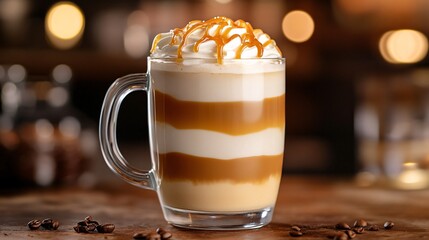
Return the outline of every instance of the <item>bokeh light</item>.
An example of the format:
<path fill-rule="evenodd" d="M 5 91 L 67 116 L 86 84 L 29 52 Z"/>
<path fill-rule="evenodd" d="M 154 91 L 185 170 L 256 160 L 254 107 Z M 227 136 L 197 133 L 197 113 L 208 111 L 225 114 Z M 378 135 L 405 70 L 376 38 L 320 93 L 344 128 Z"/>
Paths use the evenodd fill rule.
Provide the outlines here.
<path fill-rule="evenodd" d="M 8 78 L 13 82 L 18 83 L 22 81 L 26 78 L 27 74 L 27 72 L 25 68 L 21 65 L 17 64 L 13 64 L 15 65 L 10 66 L 7 72 Z"/>
<path fill-rule="evenodd" d="M 69 98 L 69 94 L 65 88 L 63 87 L 52 87 L 54 88 L 50 89 L 47 96 L 47 100 L 50 105 L 54 107 L 61 107 L 63 106 L 68 102 Z"/>
<path fill-rule="evenodd" d="M 11 22 L 20 20 L 24 18 L 30 8 L 28 0 L 0 0 L 0 19 L 1 19 L 10 23 Z"/>
<path fill-rule="evenodd" d="M 4 79 L 6 76 L 6 72 L 5 68 L 1 65 L 0 66 L 0 81 L 4 80 Z"/>
<path fill-rule="evenodd" d="M 145 56 L 149 50 L 149 18 L 145 12 L 141 11 L 134 11 L 129 15 L 126 28 L 124 32 L 124 48 L 126 53 L 130 56 L 134 58 L 140 58 Z"/>
<path fill-rule="evenodd" d="M 227 4 L 231 2 L 233 0 L 217 0 L 215 1 L 221 4 Z"/>
<path fill-rule="evenodd" d="M 81 125 L 79 121 L 79 120 L 74 117 L 70 116 L 63 118 L 59 123 L 59 130 L 63 136 L 69 138 L 73 139 L 77 139 L 79 136 L 81 132 Z"/>
<path fill-rule="evenodd" d="M 383 58 L 387 61 L 391 63 L 399 64 L 408 63 L 415 63 L 420 61 L 427 55 L 428 49 L 428 41 L 425 35 L 420 32 L 414 30 L 406 29 L 400 29 L 402 30 L 389 31 L 383 34 L 379 41 L 379 50 Z"/>
<path fill-rule="evenodd" d="M 55 82 L 63 84 L 68 83 L 71 79 L 73 74 L 72 70 L 68 65 L 64 64 L 60 64 L 55 67 L 52 72 L 52 76 Z"/>
<path fill-rule="evenodd" d="M 75 46 L 82 36 L 85 25 L 85 19 L 83 14 L 80 8 L 73 3 L 69 2 L 58 2 L 50 8 L 46 16 L 45 21 L 45 27 L 46 33 L 49 39 L 53 45 L 61 49 L 67 49 Z"/>
<path fill-rule="evenodd" d="M 285 15 L 282 22 L 282 29 L 285 36 L 290 40 L 294 42 L 298 42 L 299 43 L 307 41 L 313 35 L 314 29 L 314 22 L 311 16 L 307 13 L 303 11 L 299 10 L 294 10 L 296 11 L 292 11 Z"/>

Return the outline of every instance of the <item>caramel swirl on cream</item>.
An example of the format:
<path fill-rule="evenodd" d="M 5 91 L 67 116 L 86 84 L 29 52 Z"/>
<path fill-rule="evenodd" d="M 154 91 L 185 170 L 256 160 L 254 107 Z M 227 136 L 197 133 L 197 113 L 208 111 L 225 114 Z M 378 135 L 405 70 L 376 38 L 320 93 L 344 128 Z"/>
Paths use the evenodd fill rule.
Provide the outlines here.
<path fill-rule="evenodd" d="M 260 58 L 277 58 L 282 56 L 281 52 L 273 39 L 272 39 L 260 29 L 253 29 L 250 23 L 240 20 L 234 21 L 226 17 L 215 17 L 205 21 L 195 20 L 190 22 L 183 28 L 176 28 L 167 33 L 160 33 L 154 39 L 151 51 L 151 56 L 157 58 L 175 58 L 179 59 L 194 58 L 217 58 L 218 63 L 221 63 L 223 59 Z"/>

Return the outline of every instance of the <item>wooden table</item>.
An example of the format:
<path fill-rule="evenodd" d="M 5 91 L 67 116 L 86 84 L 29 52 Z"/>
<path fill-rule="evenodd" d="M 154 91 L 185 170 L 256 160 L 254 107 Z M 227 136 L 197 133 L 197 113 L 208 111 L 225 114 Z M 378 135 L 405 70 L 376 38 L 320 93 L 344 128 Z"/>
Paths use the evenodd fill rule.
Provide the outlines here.
<path fill-rule="evenodd" d="M 159 204 L 154 192 L 144 190 L 122 183 L 118 185 L 106 183 L 92 189 L 65 188 L 34 190 L 11 194 L 1 194 L 0 199 L 0 239 L 132 239 L 133 233 L 140 231 L 150 231 L 162 226 L 173 233 L 173 239 L 244 239 L 248 240 L 257 239 L 327 239 L 327 233 L 334 231 L 333 226 L 339 222 L 346 222 L 351 225 L 358 218 L 365 218 L 368 222 L 380 225 L 380 230 L 375 232 L 366 231 L 354 239 L 429 239 L 429 190 L 413 191 L 403 191 L 379 188 L 360 188 L 355 186 L 351 180 L 330 179 L 317 177 L 293 176 L 285 176 L 282 183 L 273 221 L 270 225 L 256 230 L 216 232 L 210 231 L 182 230 L 168 225 L 163 219 Z M 77 233 L 73 230 L 73 226 L 87 215 L 91 215 L 101 223 L 114 223 L 117 229 L 111 234 L 102 234 L 98 233 L 88 234 Z M 57 219 L 62 223 L 58 231 L 50 231 L 42 230 L 30 231 L 26 225 L 29 220 L 36 218 L 42 219 L 49 217 Z M 294 238 L 289 235 L 291 225 L 297 225 L 308 229 L 303 237 Z M 394 228 L 390 230 L 384 230 L 382 226 L 387 219 L 395 222 Z"/>

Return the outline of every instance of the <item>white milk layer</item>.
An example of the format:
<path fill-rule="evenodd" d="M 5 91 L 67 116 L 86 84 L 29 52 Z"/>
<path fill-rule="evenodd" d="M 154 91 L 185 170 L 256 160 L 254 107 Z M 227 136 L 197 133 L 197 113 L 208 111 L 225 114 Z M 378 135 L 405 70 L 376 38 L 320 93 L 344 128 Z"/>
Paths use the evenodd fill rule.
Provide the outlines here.
<path fill-rule="evenodd" d="M 280 180 L 280 176 L 271 176 L 265 182 L 249 183 L 237 183 L 224 181 L 205 183 L 194 183 L 190 181 L 170 181 L 162 180 L 160 187 L 160 198 L 164 205 L 172 208 L 185 209 L 199 211 L 213 211 L 234 212 L 256 210 L 274 206 L 276 201 Z"/>
<path fill-rule="evenodd" d="M 156 125 L 158 153 L 162 154 L 176 152 L 201 157 L 214 158 L 224 160 L 256 156 L 271 156 L 283 154 L 284 142 L 284 128 L 270 128 L 257 132 L 235 136 L 213 131 L 194 129 L 179 130 L 168 124 L 157 122 Z"/>
<path fill-rule="evenodd" d="M 253 66 L 254 73 L 241 73 L 236 69 L 237 73 L 230 73 L 225 69 L 218 69 L 218 71 L 206 72 L 200 68 L 198 73 L 195 65 L 188 67 L 181 67 L 173 65 L 170 70 L 176 68 L 177 71 L 159 71 L 154 67 L 151 74 L 152 82 L 151 80 L 152 88 L 163 93 L 182 101 L 213 102 L 252 101 L 261 101 L 266 98 L 278 97 L 285 94 L 285 76 L 284 65 L 276 71 L 270 71 L 264 72 L 264 67 L 257 65 Z M 214 64 L 209 65 L 214 67 Z M 159 64 L 152 64 L 155 66 Z"/>

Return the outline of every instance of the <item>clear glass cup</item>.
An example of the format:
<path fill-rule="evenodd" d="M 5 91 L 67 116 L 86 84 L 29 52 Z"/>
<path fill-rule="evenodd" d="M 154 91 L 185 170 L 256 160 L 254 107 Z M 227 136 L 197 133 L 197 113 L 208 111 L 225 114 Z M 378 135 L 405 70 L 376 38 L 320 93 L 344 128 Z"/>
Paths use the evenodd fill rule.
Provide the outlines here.
<path fill-rule="evenodd" d="M 148 73 L 131 74 L 117 79 L 108 90 L 103 104 L 100 122 L 100 143 L 104 158 L 110 169 L 131 184 L 157 192 L 165 218 L 172 225 L 185 228 L 218 230 L 249 229 L 262 227 L 271 221 L 281 178 L 284 147 L 285 113 L 285 62 L 284 58 L 268 59 L 245 59 L 225 60 L 220 64 L 214 59 L 187 59 L 183 60 L 148 58 Z M 142 170 L 132 167 L 122 155 L 118 147 L 116 136 L 117 117 L 122 100 L 130 93 L 139 90 L 147 91 L 148 100 L 148 119 L 152 169 Z"/>

